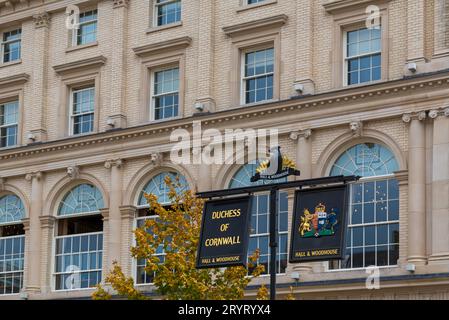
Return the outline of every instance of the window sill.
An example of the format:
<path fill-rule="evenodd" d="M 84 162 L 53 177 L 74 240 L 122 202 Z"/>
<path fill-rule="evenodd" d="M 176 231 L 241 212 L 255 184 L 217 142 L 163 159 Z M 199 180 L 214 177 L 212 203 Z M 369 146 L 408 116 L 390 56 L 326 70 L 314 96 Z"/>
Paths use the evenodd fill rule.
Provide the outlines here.
<path fill-rule="evenodd" d="M 161 123 L 169 121 L 177 120 L 182 118 L 182 116 L 177 115 L 179 116 L 169 118 L 154 120 L 150 120 L 149 122 L 150 124 L 154 124 Z"/>
<path fill-rule="evenodd" d="M 91 47 L 98 46 L 98 42 L 96 41 L 94 42 L 88 43 L 86 44 L 73 46 L 66 48 L 66 53 L 75 51 L 80 50 Z"/>
<path fill-rule="evenodd" d="M 173 28 L 182 26 L 182 21 L 177 21 L 179 22 L 176 22 L 160 26 L 149 27 L 146 31 L 147 35 L 148 34 L 161 31 L 164 30 Z"/>
<path fill-rule="evenodd" d="M 266 1 L 254 4 L 244 4 L 240 6 L 241 7 L 236 10 L 237 13 L 243 12 L 248 10 L 257 8 L 269 5 L 274 4 L 278 2 L 277 0 L 268 0 Z"/>
<path fill-rule="evenodd" d="M 252 103 L 246 103 L 248 104 L 242 103 L 236 108 L 241 108 L 257 106 L 266 104 L 273 103 L 279 101 L 279 99 L 271 99 L 269 100 L 265 100 Z"/>
<path fill-rule="evenodd" d="M 343 85 L 343 89 L 349 89 L 363 87 L 378 84 L 385 82 L 387 82 L 387 80 L 385 79 L 380 79 L 382 80 L 378 80 L 369 82 L 365 82 L 357 84 L 347 85 Z"/>
<path fill-rule="evenodd" d="M 0 63 L 0 68 L 6 67 L 18 64 L 20 64 L 23 62 L 21 61 L 23 60 L 19 59 L 17 60 L 16 60 L 4 63 Z"/>

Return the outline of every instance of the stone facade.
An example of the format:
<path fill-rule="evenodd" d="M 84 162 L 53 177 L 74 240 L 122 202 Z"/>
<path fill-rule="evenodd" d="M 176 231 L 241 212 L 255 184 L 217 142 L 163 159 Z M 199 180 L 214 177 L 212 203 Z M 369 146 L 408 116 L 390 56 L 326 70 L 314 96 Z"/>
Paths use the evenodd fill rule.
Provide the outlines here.
<path fill-rule="evenodd" d="M 42 299 L 87 297 L 93 290 L 55 291 L 53 278 L 55 221 L 60 199 L 76 184 L 89 181 L 103 193 L 105 208 L 101 212 L 104 218 L 103 275 L 108 271 L 113 260 L 120 261 L 126 273 L 132 276 L 134 267 L 129 253 L 138 195 L 145 183 L 156 174 L 168 169 L 177 171 L 184 175 L 191 187 L 202 191 L 226 188 L 238 165 L 177 165 L 170 162 L 170 133 L 177 128 L 192 130 L 193 120 L 201 121 L 203 129 L 278 128 L 283 152 L 296 161 L 304 179 L 329 175 L 330 166 L 345 149 L 358 143 L 371 142 L 387 146 L 396 156 L 400 169 L 395 174 L 400 186 L 400 250 L 398 266 L 381 268 L 381 290 L 365 290 L 366 270 L 327 271 L 327 264 L 289 265 L 286 273 L 278 278 L 280 296 L 288 293 L 291 285 L 300 298 L 322 299 L 326 298 L 447 299 L 449 295 L 449 82 L 448 0 L 442 0 L 266 0 L 255 5 L 246 5 L 244 0 L 182 0 L 182 20 L 164 27 L 153 27 L 153 0 L 38 1 L 0 0 L 0 32 L 17 27 L 22 27 L 22 52 L 20 60 L 0 65 L 0 103 L 14 98 L 19 101 L 18 147 L 0 149 L 0 195 L 15 194 L 23 201 L 26 214 L 24 221 L 26 238 L 23 294 L 0 296 L 1 299 Z M 378 5 L 382 21 L 382 80 L 364 85 L 344 86 L 342 48 L 344 31 L 350 26 L 364 24 L 367 5 Z M 275 48 L 275 67 L 273 101 L 242 106 L 240 102 L 240 70 L 242 50 L 268 44 Z M 148 120 L 149 72 L 158 66 L 177 63 L 180 69 L 180 117 L 167 121 L 152 122 Z M 79 83 L 95 83 L 95 117 L 93 134 L 70 137 L 68 127 L 68 95 L 72 86 Z M 97 41 L 87 45 L 71 46 L 65 11 L 68 4 L 77 4 L 82 9 L 98 9 Z M 300 281 L 296 284 L 290 276 L 293 271 L 300 271 Z M 268 282 L 267 276 L 254 281 L 253 286 Z M 408 263 L 417 266 L 413 274 L 406 270 Z M 201 113 L 194 107 L 199 103 L 205 107 Z M 302 85 L 302 94 L 295 91 L 295 85 Z M 411 71 L 410 63 L 416 63 L 416 72 Z M 248 296 L 253 297 L 256 291 L 249 289 Z M 289 197 L 290 216 L 293 197 Z"/>

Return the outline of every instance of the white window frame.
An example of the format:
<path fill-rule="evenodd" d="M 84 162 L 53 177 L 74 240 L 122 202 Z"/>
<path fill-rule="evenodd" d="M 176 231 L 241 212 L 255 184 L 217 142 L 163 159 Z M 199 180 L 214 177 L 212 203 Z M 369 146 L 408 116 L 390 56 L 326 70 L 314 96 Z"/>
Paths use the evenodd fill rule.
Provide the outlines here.
<path fill-rule="evenodd" d="M 81 88 L 75 89 L 74 88 L 70 89 L 69 111 L 69 134 L 70 136 L 74 136 L 85 135 L 93 133 L 95 130 L 95 105 L 96 101 L 95 96 L 95 92 L 96 88 L 95 85 L 89 85 L 91 86 L 86 86 Z M 75 115 L 74 112 L 74 97 L 75 93 L 91 89 L 95 90 L 94 91 L 94 104 L 93 111 L 89 112 L 80 113 Z M 93 120 L 93 126 L 92 131 L 84 133 L 74 134 L 74 118 L 78 116 L 88 115 L 89 114 L 93 114 L 94 119 Z"/>
<path fill-rule="evenodd" d="M 347 232 L 350 228 L 359 227 L 372 226 L 385 225 L 396 224 L 396 223 L 400 225 L 400 219 L 396 220 L 388 221 L 367 223 L 353 224 L 350 223 L 351 219 L 350 217 L 352 210 L 352 189 L 354 184 L 350 184 L 349 197 L 348 218 L 348 225 Z M 386 180 L 390 180 L 395 179 L 395 174 L 388 174 L 387 175 L 383 175 L 368 177 L 364 177 L 360 178 L 356 184 Z M 361 270 L 365 270 L 370 267 L 343 268 L 341 266 L 341 259 L 338 263 L 339 267 L 332 269 L 330 267 L 330 261 L 327 265 L 326 271 L 331 272 L 348 271 Z M 396 264 L 377 266 L 379 268 L 393 268 L 398 267 L 397 262 Z M 347 244 L 348 243 L 344 243 L 345 250 L 346 252 Z M 377 244 L 371 247 L 377 248 Z M 390 242 L 386 246 L 392 245 Z M 367 247 L 364 244 L 362 247 L 363 248 Z M 365 259 L 365 253 L 362 258 Z M 399 198 L 397 199 L 391 199 L 394 200 L 400 200 Z M 345 238 L 348 237 L 346 233 Z M 377 234 L 375 237 L 377 241 Z M 377 259 L 377 252 L 376 254 L 376 261 Z"/>
<path fill-rule="evenodd" d="M 137 280 L 138 275 L 137 270 L 138 265 L 137 260 L 139 259 L 133 258 L 133 262 L 132 269 L 133 267 L 134 285 L 137 286 L 143 286 L 154 285 L 154 283 L 152 282 L 148 282 L 138 283 Z M 134 231 L 138 226 L 138 222 L 142 220 L 156 219 L 159 216 L 155 215 L 149 215 L 151 216 L 147 216 L 137 217 L 135 218 L 133 223 L 134 225 Z M 137 210 L 138 211 L 142 209 L 149 209 L 149 206 L 139 206 L 138 205 Z M 152 256 L 154 256 L 161 257 L 166 255 L 166 253 L 157 254 L 157 253 Z M 137 245 L 136 240 L 134 235 L 133 240 L 133 245 L 135 246 Z"/>
<path fill-rule="evenodd" d="M 7 63 L 11 63 L 22 60 L 21 59 L 22 53 L 22 28 L 21 27 L 17 28 L 3 31 L 0 35 L 1 36 L 0 40 L 1 42 L 0 50 L 1 58 L 1 63 L 3 64 Z M 4 60 L 5 56 L 4 58 L 5 45 L 8 44 L 15 43 L 13 42 L 18 42 L 20 43 L 19 48 L 20 46 L 20 54 L 18 59 L 10 61 L 5 62 Z M 3 41 L 4 34 L 7 33 L 14 31 L 18 31 L 16 30 L 20 30 L 20 35 L 19 39 L 10 40 L 6 41 Z"/>
<path fill-rule="evenodd" d="M 10 103 L 17 103 L 17 119 L 16 123 L 12 124 L 0 125 L 0 129 L 16 126 L 17 130 L 16 128 L 17 135 L 16 136 L 16 141 L 14 145 L 10 146 L 0 146 L 0 151 L 1 149 L 10 148 L 18 145 L 19 135 L 19 101 L 17 100 L 13 100 L 15 101 L 10 101 L 2 103 L 0 103 L 0 105 L 4 105 Z"/>
<path fill-rule="evenodd" d="M 25 253 L 26 247 L 25 249 L 26 244 L 25 243 L 26 239 L 25 238 L 25 233 L 21 235 L 20 235 L 0 237 L 0 240 L 10 239 L 23 237 L 24 239 L 24 249 L 23 247 L 24 260 L 25 262 L 25 257 L 26 251 Z M 23 289 L 25 272 L 25 266 L 23 262 L 23 267 L 21 271 L 12 271 L 0 272 L 0 274 L 4 274 L 17 273 L 21 272 L 22 274 L 22 286 L 21 291 Z M 16 295 L 20 294 L 20 292 L 18 293 L 0 293 L 0 297 L 5 296 L 9 296 Z M 0 224 L 0 226 L 8 226 L 17 224 L 21 224 L 20 223 L 14 222 L 12 223 L 8 223 Z"/>
<path fill-rule="evenodd" d="M 158 3 L 157 0 L 153 0 L 153 27 L 162 27 L 164 26 L 173 24 L 178 23 L 182 21 L 182 0 L 169 0 L 163 3 Z M 170 23 L 163 24 L 159 25 L 158 22 L 158 8 L 165 5 L 172 3 L 177 3 L 175 2 L 180 2 L 181 4 L 181 16 L 179 21 L 177 21 Z"/>
<path fill-rule="evenodd" d="M 150 71 L 150 122 L 161 122 L 175 119 L 179 118 L 181 113 L 180 110 L 180 96 L 181 74 L 181 69 L 179 64 L 170 65 L 154 69 Z M 155 95 L 154 88 L 155 83 L 155 79 L 156 73 L 178 68 L 178 91 L 165 92 L 161 94 Z M 175 116 L 167 118 L 157 119 L 155 117 L 155 110 L 156 112 L 155 104 L 156 98 L 168 95 L 175 94 L 176 92 L 178 95 L 178 114 Z"/>
<path fill-rule="evenodd" d="M 343 34 L 343 87 L 359 86 L 364 85 L 371 84 L 382 81 L 383 73 L 384 72 L 383 67 L 383 56 L 382 47 L 383 45 L 382 40 L 383 34 L 382 29 L 383 27 L 381 23 L 380 27 L 381 29 L 380 36 L 381 34 L 380 43 L 380 47 L 378 51 L 366 53 L 348 57 L 347 45 L 348 35 L 349 32 L 357 31 L 365 28 L 360 26 L 357 28 L 349 29 L 344 31 Z M 360 76 L 359 79 L 359 83 L 355 84 L 348 84 L 348 75 L 349 77 L 348 66 L 349 60 L 371 56 L 376 55 L 380 53 L 381 61 L 380 65 L 381 71 L 381 76 L 379 80 L 370 81 L 364 82 L 360 82 Z"/>
<path fill-rule="evenodd" d="M 276 51 L 274 45 L 265 46 L 253 48 L 249 48 L 241 51 L 241 61 L 240 66 L 241 64 L 240 77 L 240 105 L 249 105 L 265 103 L 269 102 L 274 101 L 275 89 L 275 84 L 276 78 L 275 80 L 276 66 Z M 259 74 L 253 76 L 245 77 L 246 63 L 246 54 L 250 53 L 269 49 L 273 49 L 273 71 L 269 73 Z M 271 74 L 273 77 L 273 97 L 270 99 L 258 101 L 253 102 L 249 103 L 246 102 L 246 92 L 247 80 L 270 76 Z"/>
<path fill-rule="evenodd" d="M 92 43 L 96 43 L 94 42 L 97 41 L 98 31 L 98 9 L 94 9 L 90 10 L 87 10 L 83 12 L 79 13 L 81 14 L 88 13 L 88 12 L 97 11 L 95 19 L 79 23 L 76 29 L 73 29 L 72 36 L 72 46 L 80 46 L 87 45 Z M 95 29 L 95 41 L 91 42 L 83 43 L 79 44 L 77 43 L 78 35 L 81 29 L 81 26 L 84 25 L 90 24 L 94 24 L 94 22 L 96 26 Z"/>
<path fill-rule="evenodd" d="M 102 245 L 102 250 L 94 251 L 97 253 L 102 252 L 102 269 L 91 269 L 77 272 L 77 273 L 94 272 L 101 272 L 100 284 L 104 277 L 103 270 L 103 263 L 105 250 L 104 249 L 104 229 L 100 232 L 95 232 L 75 234 L 59 236 L 54 236 L 52 245 L 53 249 L 52 251 L 51 276 L 52 274 L 51 283 L 51 287 L 53 292 L 70 292 L 77 291 L 92 290 L 96 288 L 86 288 L 64 289 L 56 289 L 56 276 L 58 275 L 67 274 L 67 272 L 56 272 L 56 256 L 57 258 L 56 245 L 58 239 L 68 238 L 77 236 L 94 235 L 102 235 L 103 242 Z M 65 216 L 57 217 L 57 221 L 68 218 L 73 218 L 70 214 L 69 216 Z M 82 216 L 92 216 L 92 214 L 85 214 Z M 98 213 L 94 214 L 97 215 Z"/>

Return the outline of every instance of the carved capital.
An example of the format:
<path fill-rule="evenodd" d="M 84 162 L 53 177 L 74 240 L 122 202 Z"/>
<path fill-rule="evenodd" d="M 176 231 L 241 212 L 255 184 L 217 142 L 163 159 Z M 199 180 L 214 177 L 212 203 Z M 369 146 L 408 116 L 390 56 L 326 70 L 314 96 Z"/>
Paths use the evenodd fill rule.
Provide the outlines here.
<path fill-rule="evenodd" d="M 445 117 L 449 117 L 449 107 L 448 107 L 444 109 L 444 115 Z"/>
<path fill-rule="evenodd" d="M 35 24 L 35 28 L 47 27 L 48 29 L 51 19 L 50 15 L 46 12 L 42 12 L 32 16 Z"/>
<path fill-rule="evenodd" d="M 419 112 L 411 113 L 407 113 L 402 116 L 402 118 L 403 122 L 408 123 L 409 123 L 413 120 L 417 120 L 422 121 L 426 119 L 427 118 L 427 114 L 426 111 L 421 111 Z"/>
<path fill-rule="evenodd" d="M 30 229 L 30 218 L 23 218 L 21 219 L 23 226 L 24 230 L 27 231 Z"/>
<path fill-rule="evenodd" d="M 117 8 L 123 7 L 127 8 L 129 4 L 129 1 L 131 0 L 113 0 L 113 7 L 114 9 Z"/>
<path fill-rule="evenodd" d="M 411 113 L 405 113 L 407 114 L 403 114 L 402 119 L 403 122 L 406 123 L 410 123 L 412 117 Z"/>
<path fill-rule="evenodd" d="M 310 129 L 304 129 L 306 130 L 292 131 L 290 134 L 290 139 L 295 140 L 297 140 L 301 138 L 306 139 L 310 138 L 312 134 L 312 130 Z"/>
<path fill-rule="evenodd" d="M 79 178 L 80 170 L 78 166 L 71 166 L 67 168 L 67 175 L 68 175 L 70 179 L 74 180 Z"/>
<path fill-rule="evenodd" d="M 122 159 L 114 159 L 112 160 L 107 160 L 104 165 L 106 169 L 109 169 L 115 166 L 116 167 L 120 169 L 123 166 L 124 162 Z"/>
<path fill-rule="evenodd" d="M 435 109 L 431 110 L 429 112 L 429 117 L 432 119 L 436 119 L 439 115 L 439 110 Z"/>
<path fill-rule="evenodd" d="M 25 179 L 28 181 L 33 181 L 31 180 L 35 179 L 39 181 L 43 177 L 43 173 L 41 172 L 31 172 L 33 173 L 29 173 L 25 175 Z"/>
<path fill-rule="evenodd" d="M 109 218 L 109 208 L 101 208 L 103 209 L 99 209 L 99 211 L 103 218 L 103 221 L 107 221 Z"/>

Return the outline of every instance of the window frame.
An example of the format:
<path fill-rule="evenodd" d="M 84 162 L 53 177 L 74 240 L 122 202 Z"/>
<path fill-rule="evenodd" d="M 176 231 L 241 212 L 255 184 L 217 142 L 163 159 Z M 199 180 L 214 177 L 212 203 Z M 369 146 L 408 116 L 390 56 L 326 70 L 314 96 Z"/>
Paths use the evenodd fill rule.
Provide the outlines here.
<path fill-rule="evenodd" d="M 16 103 L 17 105 L 17 121 L 13 124 L 1 125 L 0 123 L 0 131 L 2 128 L 6 128 L 15 126 L 16 128 L 16 137 L 15 142 L 13 145 L 7 146 L 1 146 L 0 144 L 0 150 L 17 147 L 19 144 L 19 140 L 20 136 L 19 132 L 20 126 L 19 128 L 20 118 L 20 101 L 21 100 L 17 99 L 16 100 L 12 100 L 3 102 L 0 102 L 0 105 L 4 106 L 5 105 L 11 103 Z"/>
<path fill-rule="evenodd" d="M 85 10 L 82 12 L 80 12 L 80 15 L 83 14 L 90 12 L 96 11 L 96 18 L 92 20 L 81 22 L 78 24 L 78 28 L 72 30 L 71 38 L 71 46 L 73 47 L 86 46 L 91 45 L 96 43 L 98 39 L 98 20 L 99 22 L 98 15 L 98 8 L 93 8 L 91 9 Z M 95 24 L 95 40 L 90 42 L 78 44 L 78 38 L 80 30 L 82 25 L 86 25 L 89 24 Z"/>
<path fill-rule="evenodd" d="M 265 45 L 247 48 L 241 50 L 240 67 L 240 104 L 243 106 L 266 103 L 274 101 L 275 89 L 276 64 L 276 52 L 274 44 L 270 46 L 269 44 L 265 44 Z M 246 66 L 246 55 L 250 53 L 271 49 L 274 50 L 273 51 L 273 71 L 269 73 L 259 74 L 249 77 L 245 76 Z M 255 79 L 263 77 L 267 77 L 271 75 L 273 78 L 273 85 L 272 89 L 273 91 L 273 95 L 271 99 L 262 100 L 253 102 L 246 102 L 246 95 L 247 81 L 251 79 Z"/>
<path fill-rule="evenodd" d="M 1 56 L 0 65 L 4 65 L 16 63 L 21 62 L 22 54 L 22 27 L 20 26 L 21 27 L 16 27 L 7 29 L 1 32 L 0 35 L 0 54 Z M 19 58 L 14 60 L 6 61 L 5 63 L 5 58 L 4 54 L 5 52 L 4 48 L 6 44 L 10 44 L 15 42 L 19 42 Z M 20 35 L 19 39 L 10 40 L 6 41 L 3 40 L 4 34 L 9 32 L 18 31 L 16 30 L 20 30 Z"/>
<path fill-rule="evenodd" d="M 92 85 L 87 85 L 78 87 L 74 87 L 70 88 L 69 105 L 69 125 L 68 123 L 69 129 L 69 136 L 79 136 L 91 134 L 95 132 L 96 104 L 96 88 L 95 84 L 90 84 Z M 75 93 L 82 91 L 88 90 L 93 88 L 94 92 L 94 99 L 93 104 L 94 102 L 93 111 L 91 112 L 87 112 L 74 115 L 73 110 L 74 112 L 74 97 Z M 93 119 L 92 130 L 89 132 L 80 133 L 74 134 L 74 118 L 78 116 L 88 115 L 89 114 L 93 114 Z"/>
<path fill-rule="evenodd" d="M 348 58 L 347 46 L 348 46 L 348 32 L 359 31 L 365 28 L 360 26 L 356 26 L 343 30 L 343 41 L 342 45 L 343 51 L 343 86 L 348 87 L 359 86 L 373 84 L 382 81 L 384 76 L 384 70 L 383 61 L 384 57 L 383 46 L 383 36 L 382 32 L 383 26 L 381 22 L 380 28 L 381 28 L 380 32 L 381 36 L 380 41 L 380 47 L 379 51 L 362 54 L 352 56 Z M 360 77 L 358 83 L 354 84 L 348 84 L 349 75 L 348 68 L 348 64 L 350 60 L 355 59 L 366 57 L 371 57 L 375 55 L 380 55 L 381 62 L 380 63 L 381 74 L 380 79 L 363 82 L 360 82 Z"/>
<path fill-rule="evenodd" d="M 380 83 L 389 79 L 389 2 L 381 2 L 377 4 L 380 10 L 381 38 L 381 79 L 374 82 L 367 82 L 359 84 L 350 85 L 346 85 L 345 62 L 345 39 L 344 39 L 346 32 L 366 27 L 366 16 L 365 7 L 355 8 L 351 7 L 351 9 L 333 12 L 332 14 L 333 20 L 333 40 L 331 61 L 332 71 L 332 77 L 331 82 L 334 89 L 348 88 L 371 85 L 374 83 Z"/>
<path fill-rule="evenodd" d="M 158 3 L 157 0 L 153 0 L 152 11 L 153 9 L 153 21 L 152 26 L 155 28 L 163 28 L 163 27 L 181 23 L 183 19 L 182 20 L 183 10 L 182 5 L 182 0 L 166 0 L 168 1 L 162 3 Z M 180 19 L 176 21 L 169 23 L 162 24 L 158 24 L 158 8 L 172 3 L 176 3 L 179 2 L 181 6 L 181 8 Z"/>
<path fill-rule="evenodd" d="M 178 64 L 172 63 L 174 64 L 170 64 L 150 69 L 149 94 L 149 122 L 161 122 L 176 119 L 181 117 L 181 80 L 181 67 L 179 63 Z M 167 92 L 160 94 L 156 95 L 154 91 L 155 87 L 155 78 L 157 73 L 165 71 L 171 70 L 174 69 L 178 69 L 178 90 L 176 91 Z M 175 94 L 176 92 L 178 95 L 178 102 L 177 115 L 172 117 L 166 118 L 156 119 L 155 114 L 156 110 L 155 105 L 156 98 L 158 97 Z"/>

